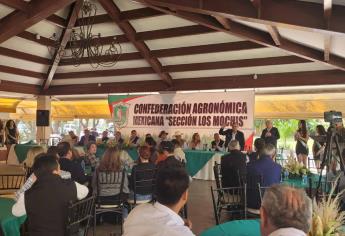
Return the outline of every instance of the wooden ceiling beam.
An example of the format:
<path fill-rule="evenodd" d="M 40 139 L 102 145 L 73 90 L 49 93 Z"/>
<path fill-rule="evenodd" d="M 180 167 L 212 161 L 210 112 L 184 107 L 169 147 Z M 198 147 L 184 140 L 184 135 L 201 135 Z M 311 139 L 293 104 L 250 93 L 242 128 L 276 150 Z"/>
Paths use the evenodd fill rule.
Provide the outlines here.
<path fill-rule="evenodd" d="M 276 46 L 280 46 L 281 44 L 281 37 L 278 30 L 276 26 L 267 25 L 266 27 L 268 31 L 268 32 L 271 36 Z"/>
<path fill-rule="evenodd" d="M 136 40 L 136 32 L 132 25 L 127 21 L 122 21 L 120 18 L 121 12 L 112 0 L 99 0 L 99 2 L 106 11 L 110 16 L 114 22 L 118 25 L 130 41 L 142 55 L 145 60 L 150 64 L 153 69 L 158 75 L 168 86 L 172 86 L 172 79 L 169 74 L 162 71 L 162 66 L 157 58 L 153 57 L 148 46 L 144 42 Z"/>
<path fill-rule="evenodd" d="M 46 20 L 55 25 L 62 28 L 65 28 L 68 22 L 67 21 L 67 20 L 62 17 L 59 16 L 55 14 L 54 14 L 50 15 L 50 16 L 46 18 Z"/>
<path fill-rule="evenodd" d="M 211 16 L 200 14 L 192 12 L 185 12 L 179 11 L 179 13 L 173 12 L 166 8 L 156 7 L 158 6 L 151 5 L 152 8 L 186 19 L 210 28 L 215 30 L 237 36 L 268 47 L 279 48 L 293 54 L 306 59 L 316 62 L 321 62 L 325 64 L 341 70 L 345 70 L 345 59 L 341 57 L 333 55 L 328 62 L 324 62 L 324 52 L 311 48 L 302 45 L 289 40 L 282 38 L 280 40 L 281 45 L 278 47 L 274 42 L 271 37 L 269 33 L 246 26 L 237 22 L 231 21 L 231 30 L 224 29 L 222 25 L 215 19 Z M 151 0 L 138 0 L 144 3 L 151 2 Z"/>
<path fill-rule="evenodd" d="M 24 12 L 19 11 L 15 13 L 5 17 L 0 21 L 0 43 L 5 41 L 12 37 L 17 35 L 33 25 L 45 19 L 49 16 L 53 14 L 57 11 L 74 2 L 76 0 L 61 0 L 57 1 L 45 0 L 32 0 L 28 5 L 30 11 L 28 14 Z"/>
<path fill-rule="evenodd" d="M 24 69 L 20 69 L 12 67 L 1 65 L 0 66 L 0 72 L 16 75 L 31 77 L 41 79 L 43 80 L 45 75 L 46 74 L 42 73 L 26 70 Z"/>
<path fill-rule="evenodd" d="M 253 75 L 228 76 L 216 77 L 195 78 L 181 79 L 175 79 L 172 87 L 167 88 L 163 82 L 158 80 L 146 81 L 123 82 L 111 83 L 101 83 L 70 85 L 65 85 L 53 86 L 43 92 L 46 95 L 59 95 L 82 94 L 93 94 L 116 93 L 143 92 L 177 91 L 190 90 L 228 89 L 247 88 L 281 87 L 284 86 L 304 86 L 313 85 L 336 84 L 345 84 L 345 72 L 337 70 L 327 70 L 325 71 L 297 72 L 287 73 L 262 74 L 258 75 L 257 79 L 253 79 Z"/>
<path fill-rule="evenodd" d="M 324 38 L 324 59 L 327 63 L 330 59 L 330 54 L 332 38 L 332 35 L 325 35 Z"/>
<path fill-rule="evenodd" d="M 250 1 L 246 0 L 219 0 L 215 1 L 193 0 L 139 0 L 137 1 L 149 3 L 153 5 L 175 9 L 211 15 L 218 14 L 226 18 L 236 19 L 254 22 L 255 23 L 266 24 L 305 30 L 315 32 L 315 31 L 330 32 L 345 34 L 345 6 L 337 5 L 332 5 L 332 19 L 329 25 L 325 24 L 324 17 L 324 12 L 321 4 L 317 3 L 301 1 L 282 0 L 278 1 L 274 0 L 261 0 L 260 9 L 260 14 Z"/>
<path fill-rule="evenodd" d="M 22 83 L 15 82 L 3 80 L 2 81 L 0 77 L 0 91 L 10 92 L 27 94 L 38 95 L 40 94 L 40 86 L 38 85 L 34 85 Z"/>
<path fill-rule="evenodd" d="M 2 47 L 0 47 L 0 55 L 1 55 L 17 59 L 33 62 L 40 64 L 49 65 L 51 64 L 51 60 L 47 58 L 42 57 L 26 53 L 17 51 L 15 50 Z"/>
<path fill-rule="evenodd" d="M 50 46 L 54 47 L 55 43 L 55 41 L 53 40 L 40 35 L 39 39 L 37 38 L 37 34 L 32 33 L 28 31 L 24 31 L 20 33 L 17 36 L 24 39 L 40 44 L 44 46 Z"/>
<path fill-rule="evenodd" d="M 22 0 L 0 0 L 0 4 L 2 4 L 12 8 L 18 10 L 25 12 L 27 12 L 29 9 L 29 4 L 25 2 Z"/>
<path fill-rule="evenodd" d="M 290 64 L 305 63 L 310 61 L 294 56 L 283 56 L 279 57 L 260 58 L 250 59 L 237 60 L 223 61 L 199 63 L 182 64 L 163 66 L 162 71 L 166 73 L 177 72 L 193 71 L 206 70 L 229 69 L 233 68 L 254 67 L 261 66 L 284 65 Z M 92 71 L 76 72 L 60 73 L 56 73 L 55 79 L 60 79 L 83 78 L 93 77 L 116 76 L 131 75 L 152 74 L 156 72 L 150 67 L 140 67 L 138 68 L 128 68 L 122 69 L 104 70 Z"/>
<path fill-rule="evenodd" d="M 64 51 L 67 44 L 70 38 L 73 28 L 78 17 L 78 14 L 83 5 L 83 0 L 77 0 L 71 7 L 70 13 L 69 14 L 67 27 L 64 30 L 60 39 L 60 45 L 58 49 L 56 51 L 52 59 L 52 63 L 53 62 L 48 71 L 47 76 L 42 86 L 44 90 L 48 89 L 55 74 L 61 59 L 61 53 Z"/>

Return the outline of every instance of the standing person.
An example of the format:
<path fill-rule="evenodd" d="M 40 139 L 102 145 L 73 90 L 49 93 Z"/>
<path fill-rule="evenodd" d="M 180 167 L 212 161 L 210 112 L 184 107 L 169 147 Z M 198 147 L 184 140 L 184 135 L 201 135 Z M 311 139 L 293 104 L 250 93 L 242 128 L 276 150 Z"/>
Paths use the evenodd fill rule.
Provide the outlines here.
<path fill-rule="evenodd" d="M 194 133 L 192 137 L 192 139 L 190 143 L 189 144 L 189 148 L 193 150 L 201 150 L 203 149 L 201 141 L 200 136 L 198 133 Z"/>
<path fill-rule="evenodd" d="M 99 162 L 99 160 L 96 156 L 97 148 L 97 146 L 95 142 L 89 142 L 86 147 L 87 149 L 87 151 L 84 159 L 85 161 L 85 165 L 91 166 L 91 169 L 94 170 L 97 166 Z"/>
<path fill-rule="evenodd" d="M 4 133 L 5 135 L 4 128 L 4 124 L 2 120 L 0 120 L 0 146 L 3 146 L 4 144 Z"/>
<path fill-rule="evenodd" d="M 219 134 L 217 133 L 214 134 L 214 139 L 211 143 L 211 146 L 212 150 L 217 151 L 223 151 L 224 149 L 224 141 L 221 139 L 220 138 Z"/>
<path fill-rule="evenodd" d="M 71 130 L 71 131 L 68 132 L 71 139 L 71 144 L 73 145 L 77 145 L 78 143 L 78 139 L 79 137 L 74 133 L 75 132 Z"/>
<path fill-rule="evenodd" d="M 307 159 L 308 157 L 309 151 L 307 143 L 309 138 L 308 131 L 307 133 L 306 121 L 304 120 L 300 120 L 298 124 L 298 129 L 294 137 L 297 142 L 296 145 L 296 154 L 299 162 L 304 164 L 305 167 L 306 165 Z"/>
<path fill-rule="evenodd" d="M 275 127 L 273 127 L 273 124 L 271 120 L 266 120 L 266 128 L 262 131 L 261 138 L 264 139 L 266 144 L 270 143 L 271 144 L 275 146 L 277 149 L 277 140 L 280 139 L 280 135 L 278 129 Z"/>
<path fill-rule="evenodd" d="M 19 137 L 19 133 L 16 125 L 14 121 L 13 120 L 9 120 L 6 122 L 5 131 L 5 142 L 7 149 L 8 154 L 9 152 L 12 144 L 18 144 Z"/>
<path fill-rule="evenodd" d="M 86 146 L 90 141 L 96 142 L 96 137 L 89 133 L 91 132 L 87 129 L 85 129 L 84 132 L 84 136 L 82 136 L 78 144 L 78 145 L 82 146 Z"/>
<path fill-rule="evenodd" d="M 324 152 L 325 146 L 324 147 L 325 143 L 326 142 L 314 140 L 313 146 L 312 148 L 313 156 L 315 163 L 317 169 L 320 169 L 320 162 Z M 326 131 L 323 125 L 317 125 L 316 128 L 316 132 L 315 137 L 322 136 L 326 136 Z"/>
<path fill-rule="evenodd" d="M 237 123 L 233 122 L 231 126 L 232 126 L 232 129 L 230 129 L 224 130 L 225 126 L 222 126 L 218 133 L 221 135 L 225 135 L 226 137 L 225 143 L 225 147 L 228 147 L 230 141 L 233 140 L 237 140 L 239 143 L 242 151 L 244 150 L 245 142 L 244 136 L 243 132 L 239 131 L 238 129 L 239 127 Z"/>

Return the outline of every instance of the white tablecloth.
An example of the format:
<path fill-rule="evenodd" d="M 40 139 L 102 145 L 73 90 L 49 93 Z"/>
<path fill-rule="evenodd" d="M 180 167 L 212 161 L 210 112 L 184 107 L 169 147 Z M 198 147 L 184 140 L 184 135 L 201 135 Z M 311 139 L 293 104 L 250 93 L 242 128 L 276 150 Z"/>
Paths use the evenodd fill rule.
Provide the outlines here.
<path fill-rule="evenodd" d="M 223 153 L 215 153 L 212 157 L 205 165 L 193 178 L 197 179 L 208 180 L 215 180 L 213 170 L 213 168 L 215 161 L 220 164 L 222 154 L 223 155 L 225 154 Z"/>

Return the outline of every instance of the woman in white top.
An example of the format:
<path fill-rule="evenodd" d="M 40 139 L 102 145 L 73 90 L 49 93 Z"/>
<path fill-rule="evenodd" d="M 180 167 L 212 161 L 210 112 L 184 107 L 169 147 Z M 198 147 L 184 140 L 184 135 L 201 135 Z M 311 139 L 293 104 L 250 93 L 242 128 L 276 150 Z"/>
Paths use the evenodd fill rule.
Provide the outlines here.
<path fill-rule="evenodd" d="M 198 133 L 194 133 L 192 137 L 192 139 L 189 145 L 189 148 L 195 150 L 201 150 L 203 149 L 201 141 L 200 136 Z"/>
<path fill-rule="evenodd" d="M 179 160 L 182 161 L 184 161 L 186 164 L 186 159 L 185 154 L 182 148 L 181 147 L 180 141 L 179 143 L 175 138 L 173 141 L 172 139 L 172 143 L 173 143 L 175 148 L 174 149 L 174 157 Z"/>

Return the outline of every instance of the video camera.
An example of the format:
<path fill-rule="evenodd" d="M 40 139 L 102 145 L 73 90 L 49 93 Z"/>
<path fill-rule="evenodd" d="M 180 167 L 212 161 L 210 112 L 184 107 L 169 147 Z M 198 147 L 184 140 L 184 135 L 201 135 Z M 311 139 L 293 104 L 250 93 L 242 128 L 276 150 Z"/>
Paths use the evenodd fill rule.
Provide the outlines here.
<path fill-rule="evenodd" d="M 342 112 L 334 111 L 327 111 L 329 112 L 324 112 L 324 118 L 325 122 L 329 122 L 334 124 L 335 123 L 342 122 Z"/>

